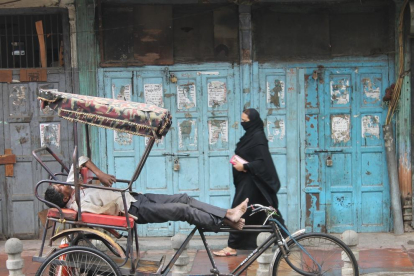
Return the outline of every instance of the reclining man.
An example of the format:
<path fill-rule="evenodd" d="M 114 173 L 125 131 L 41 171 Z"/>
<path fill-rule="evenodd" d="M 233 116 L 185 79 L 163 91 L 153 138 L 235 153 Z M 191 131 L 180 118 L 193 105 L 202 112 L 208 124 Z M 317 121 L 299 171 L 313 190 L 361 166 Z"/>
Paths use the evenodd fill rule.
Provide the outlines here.
<path fill-rule="evenodd" d="M 221 224 L 223 223 L 235 229 L 241 230 L 244 226 L 244 220 L 242 216 L 246 211 L 248 202 L 248 198 L 234 209 L 225 209 L 201 202 L 185 194 L 166 195 L 162 194 L 149 194 L 125 193 L 126 201 L 128 209 L 128 213 L 138 218 L 138 224 L 154 223 L 158 223 L 170 221 L 185 221 L 196 226 L 215 231 L 219 229 Z M 117 215 L 124 212 L 123 203 L 121 193 L 107 190 L 89 188 L 81 189 L 80 195 L 82 211 L 100 214 Z M 77 211 L 78 207 L 75 200 L 75 191 L 73 187 L 69 185 L 65 185 L 55 184 L 48 187 L 45 193 L 45 199 L 57 205 L 62 208 L 65 207 Z M 115 177 L 104 173 L 98 168 L 86 157 L 83 156 L 79 158 L 79 166 L 85 166 L 95 174 L 104 186 L 112 186 L 116 181 Z M 74 183 L 73 167 L 72 166 L 68 176 L 67 182 Z"/>

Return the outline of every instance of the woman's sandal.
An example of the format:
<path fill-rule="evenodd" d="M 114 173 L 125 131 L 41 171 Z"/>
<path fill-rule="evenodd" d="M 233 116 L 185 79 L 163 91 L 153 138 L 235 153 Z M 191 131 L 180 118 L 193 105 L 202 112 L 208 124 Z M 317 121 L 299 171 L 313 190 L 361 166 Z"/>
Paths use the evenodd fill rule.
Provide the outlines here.
<path fill-rule="evenodd" d="M 220 257 L 237 256 L 237 252 L 236 250 L 229 247 L 227 247 L 219 251 L 213 251 L 212 253 L 216 256 Z"/>

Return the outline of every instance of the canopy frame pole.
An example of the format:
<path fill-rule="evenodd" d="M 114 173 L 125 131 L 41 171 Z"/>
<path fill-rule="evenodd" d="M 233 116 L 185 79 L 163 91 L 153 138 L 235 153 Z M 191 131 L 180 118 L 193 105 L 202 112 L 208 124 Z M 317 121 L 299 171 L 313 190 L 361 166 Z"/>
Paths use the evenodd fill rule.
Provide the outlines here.
<path fill-rule="evenodd" d="M 137 167 L 132 178 L 128 185 L 129 190 L 132 191 L 132 183 L 136 181 L 140 174 L 146 161 L 153 146 L 155 142 L 156 137 L 151 137 L 149 140 L 144 152 L 141 158 L 140 162 Z"/>

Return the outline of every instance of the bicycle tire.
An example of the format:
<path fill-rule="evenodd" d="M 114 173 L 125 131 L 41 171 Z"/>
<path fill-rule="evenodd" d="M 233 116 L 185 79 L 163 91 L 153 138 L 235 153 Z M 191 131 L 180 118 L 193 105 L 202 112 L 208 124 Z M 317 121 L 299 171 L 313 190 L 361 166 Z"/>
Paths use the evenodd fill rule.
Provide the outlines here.
<path fill-rule="evenodd" d="M 336 237 L 323 233 L 306 233 L 295 238 L 298 243 L 313 257 L 311 259 L 293 240 L 289 240 L 287 244 L 289 249 L 288 261 L 285 260 L 281 251 L 279 253 L 275 260 L 273 267 L 272 276 L 276 275 L 280 276 L 289 275 L 328 276 L 346 275 L 359 276 L 359 271 L 358 264 L 353 253 L 352 252 L 349 247 Z M 320 267 L 317 266 L 314 261 L 318 263 Z"/>
<path fill-rule="evenodd" d="M 116 263 L 103 253 L 96 249 L 88 247 L 78 246 L 71 246 L 59 250 L 50 255 L 40 266 L 35 275 L 38 276 L 85 276 L 99 275 L 104 276 L 120 276 L 122 275 Z"/>

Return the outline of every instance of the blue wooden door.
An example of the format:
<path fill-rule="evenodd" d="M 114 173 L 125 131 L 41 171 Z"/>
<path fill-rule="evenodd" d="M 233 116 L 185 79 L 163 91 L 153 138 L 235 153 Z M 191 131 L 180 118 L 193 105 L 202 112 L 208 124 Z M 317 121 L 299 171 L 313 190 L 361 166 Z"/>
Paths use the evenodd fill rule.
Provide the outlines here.
<path fill-rule="evenodd" d="M 197 199 L 220 207 L 227 208 L 231 206 L 234 189 L 232 184 L 231 167 L 229 160 L 234 151 L 235 123 L 237 119 L 235 115 L 235 110 L 238 106 L 235 100 L 233 70 L 218 70 L 185 71 L 175 71 L 171 73 L 178 78 L 176 83 L 170 83 L 171 102 L 171 109 L 174 120 L 172 130 L 173 168 L 174 164 L 178 164 L 180 168 L 171 169 L 173 176 L 173 193 L 185 193 Z M 176 232 L 188 232 L 192 227 L 188 223 L 180 222 L 175 225 Z"/>
<path fill-rule="evenodd" d="M 389 192 L 381 125 L 384 123 L 386 113 L 381 104 L 384 91 L 388 84 L 388 68 L 385 63 L 382 67 L 350 67 L 344 68 L 306 69 L 304 75 L 304 98 L 302 109 L 305 113 L 303 117 L 303 133 L 304 159 L 302 172 L 304 176 L 302 180 L 305 193 L 303 208 L 306 228 L 312 231 L 317 231 L 339 233 L 349 229 L 361 232 L 389 231 Z"/>
<path fill-rule="evenodd" d="M 113 72 L 104 72 L 104 89 L 105 97 L 130 101 L 144 102 L 157 105 L 162 107 L 169 108 L 170 101 L 166 94 L 168 88 L 164 71 L 154 70 L 155 71 L 145 70 L 147 71 Z M 102 130 L 100 133 L 101 137 L 100 141 L 106 141 L 107 149 L 107 153 L 101 152 L 102 162 L 107 162 L 107 171 L 120 179 L 131 179 L 136 167 L 139 162 L 148 139 L 110 130 Z M 155 193 L 172 194 L 172 162 L 171 157 L 167 153 L 171 153 L 171 135 L 167 134 L 165 138 L 156 142 L 137 181 L 133 185 L 133 190 L 137 192 L 148 193 Z M 173 223 L 159 223 L 155 224 L 139 225 L 139 234 L 145 236 L 161 236 L 172 235 L 173 231 Z M 117 183 L 117 187 L 122 187 L 126 185 Z"/>
<path fill-rule="evenodd" d="M 259 83 L 258 104 L 253 106 L 258 107 L 265 126 L 265 130 L 269 144 L 269 149 L 278 173 L 281 183 L 281 187 L 278 193 L 279 208 L 286 222 L 287 227 L 292 230 L 299 229 L 299 217 L 300 199 L 298 190 L 299 176 L 299 163 L 298 114 L 298 95 L 300 91 L 298 84 L 298 69 L 294 68 L 281 68 L 279 69 L 263 69 L 259 70 Z"/>

